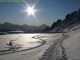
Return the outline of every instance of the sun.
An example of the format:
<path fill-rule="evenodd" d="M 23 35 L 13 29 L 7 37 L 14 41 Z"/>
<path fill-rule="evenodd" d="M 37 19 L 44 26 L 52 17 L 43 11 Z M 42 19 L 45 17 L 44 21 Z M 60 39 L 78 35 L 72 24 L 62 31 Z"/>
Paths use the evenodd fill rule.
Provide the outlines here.
<path fill-rule="evenodd" d="M 27 11 L 29 15 L 32 14 L 32 16 L 35 12 L 34 8 L 33 7 L 29 7 L 28 6 Z"/>

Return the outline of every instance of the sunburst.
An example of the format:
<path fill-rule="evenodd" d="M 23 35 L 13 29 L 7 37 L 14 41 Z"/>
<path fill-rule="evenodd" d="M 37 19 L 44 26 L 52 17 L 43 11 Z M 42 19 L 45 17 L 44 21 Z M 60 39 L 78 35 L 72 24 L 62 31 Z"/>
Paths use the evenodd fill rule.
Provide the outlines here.
<path fill-rule="evenodd" d="M 26 11 L 29 15 L 34 15 L 36 11 L 33 7 L 28 7 Z"/>

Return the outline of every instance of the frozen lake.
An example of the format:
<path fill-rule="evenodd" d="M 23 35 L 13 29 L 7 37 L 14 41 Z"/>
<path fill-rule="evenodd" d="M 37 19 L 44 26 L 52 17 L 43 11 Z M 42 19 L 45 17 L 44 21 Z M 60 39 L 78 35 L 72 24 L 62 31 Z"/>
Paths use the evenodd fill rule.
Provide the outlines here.
<path fill-rule="evenodd" d="M 8 45 L 10 41 L 12 44 L 12 45 L 13 46 L 17 46 L 18 48 L 18 46 L 23 48 L 20 49 L 24 49 L 32 47 L 39 45 L 41 44 L 37 42 L 41 41 L 39 39 L 35 39 L 31 37 L 38 35 L 36 34 L 10 34 L 8 35 L 0 35 L 0 50 L 6 49 L 12 46 L 10 46 L 11 45 Z"/>
<path fill-rule="evenodd" d="M 33 33 L 35 34 L 12 34 L 4 35 L 0 35 L 0 51 L 2 54 L 2 51 L 6 50 L 4 51 L 9 52 L 15 50 L 13 51 L 18 50 L 20 50 L 34 48 L 35 47 L 36 48 L 40 46 L 41 46 L 41 45 L 46 43 L 46 39 L 47 41 L 49 37 L 49 41 L 52 37 L 53 40 L 53 36 L 54 37 L 58 34 L 37 34 Z"/>
<path fill-rule="evenodd" d="M 0 59 L 5 60 L 5 59 L 8 60 L 27 60 L 25 59 L 32 60 L 38 60 L 50 46 L 56 42 L 56 40 L 62 37 L 62 34 L 60 33 L 56 34 L 58 33 L 51 33 L 53 34 L 49 33 L 33 33 L 35 34 L 31 33 L 33 34 L 12 34 L 4 35 L 0 35 Z M 9 43 L 12 42 L 11 44 Z"/>

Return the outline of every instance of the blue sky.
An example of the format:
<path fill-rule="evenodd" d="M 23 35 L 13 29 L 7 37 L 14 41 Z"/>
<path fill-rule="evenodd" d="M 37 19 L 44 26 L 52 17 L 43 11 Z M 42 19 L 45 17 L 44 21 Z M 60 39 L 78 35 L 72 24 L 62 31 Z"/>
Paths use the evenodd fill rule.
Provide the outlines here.
<path fill-rule="evenodd" d="M 65 18 L 66 14 L 70 13 L 74 11 L 77 11 L 80 7 L 80 0 L 26 0 L 26 2 L 15 2 L 17 3 L 13 2 L 0 2 L 0 23 L 8 22 L 16 24 L 20 24 L 20 25 L 24 24 L 31 25 L 40 26 L 38 25 L 44 24 L 49 25 L 49 26 L 58 19 L 62 19 L 63 20 Z M 38 10 L 38 12 L 36 12 L 35 17 L 36 15 L 36 19 L 34 16 L 30 15 L 28 17 L 28 13 L 23 11 L 27 9 L 23 8 L 26 7 L 27 3 L 31 5 L 35 5 L 33 4 L 37 3 L 35 7 L 33 8 L 36 10 Z"/>

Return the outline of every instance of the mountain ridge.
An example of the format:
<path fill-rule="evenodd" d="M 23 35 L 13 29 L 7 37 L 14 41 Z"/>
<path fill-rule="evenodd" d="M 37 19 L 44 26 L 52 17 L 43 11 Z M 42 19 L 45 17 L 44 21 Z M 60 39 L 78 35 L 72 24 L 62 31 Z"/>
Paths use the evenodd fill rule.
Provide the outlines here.
<path fill-rule="evenodd" d="M 42 25 L 38 27 L 36 26 L 27 25 L 27 24 L 20 25 L 7 22 L 2 23 L 4 24 L 0 23 L 0 29 L 12 29 L 19 30 L 23 30 L 32 31 L 40 29 L 41 30 L 46 29 L 44 28 L 49 27 L 45 24 L 42 24 Z"/>

